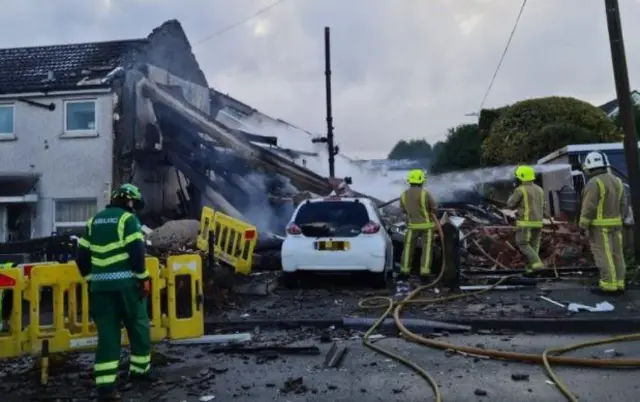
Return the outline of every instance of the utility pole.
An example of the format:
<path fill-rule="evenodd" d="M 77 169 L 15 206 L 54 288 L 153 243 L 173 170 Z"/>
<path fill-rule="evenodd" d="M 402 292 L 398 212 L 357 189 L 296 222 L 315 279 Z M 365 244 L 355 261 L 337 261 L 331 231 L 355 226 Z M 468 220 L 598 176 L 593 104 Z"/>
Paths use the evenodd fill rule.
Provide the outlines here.
<path fill-rule="evenodd" d="M 634 117 L 634 106 L 631 100 L 631 93 L 625 52 L 623 38 L 618 0 L 605 0 L 611 55 L 616 88 L 620 119 L 624 133 L 624 147 L 631 197 L 631 202 L 634 218 L 634 248 L 636 265 L 640 258 L 640 168 L 638 154 L 638 140 Z"/>
<path fill-rule="evenodd" d="M 325 59 L 325 74 L 326 96 L 326 111 L 327 133 L 326 137 L 319 137 L 312 139 L 312 143 L 326 143 L 327 145 L 329 170 L 329 178 L 335 178 L 335 155 L 337 155 L 339 151 L 339 147 L 334 145 L 333 121 L 332 112 L 332 101 L 331 78 L 330 28 L 325 26 L 324 31 Z"/>
<path fill-rule="evenodd" d="M 330 39 L 330 28 L 325 26 L 324 31 L 325 63 L 325 74 L 326 96 L 326 103 L 327 141 L 329 172 L 330 179 L 335 177 L 335 161 L 334 157 L 337 153 L 334 144 L 333 122 L 332 111 L 332 99 L 331 76 L 331 54 L 330 50 L 331 46 Z"/>

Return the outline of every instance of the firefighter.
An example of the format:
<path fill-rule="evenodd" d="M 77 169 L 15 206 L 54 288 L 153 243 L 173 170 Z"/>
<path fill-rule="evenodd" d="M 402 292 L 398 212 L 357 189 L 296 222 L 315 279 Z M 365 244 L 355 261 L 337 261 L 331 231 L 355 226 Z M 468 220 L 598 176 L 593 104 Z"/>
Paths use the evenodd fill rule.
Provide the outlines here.
<path fill-rule="evenodd" d="M 511 209 L 516 209 L 516 244 L 526 260 L 525 275 L 534 275 L 535 271 L 543 268 L 543 264 L 539 256 L 539 253 L 543 223 L 543 214 L 545 201 L 544 190 L 539 186 L 534 183 L 535 177 L 535 171 L 533 167 L 521 165 L 517 167 L 514 173 L 518 183 L 513 193 L 509 198 L 507 202 L 507 207 Z"/>
<path fill-rule="evenodd" d="M 608 171 L 608 162 L 606 156 L 600 152 L 590 152 L 586 157 L 583 163 L 583 170 L 589 175 L 589 180 L 582 194 L 582 204 L 579 223 L 580 228 L 586 230 L 589 237 L 591 250 L 596 264 L 600 272 L 599 286 L 593 289 L 594 293 L 606 294 L 623 293 L 625 289 L 625 281 L 626 269 L 624 257 L 623 237 L 622 233 L 623 219 L 626 215 L 628 202 L 622 180 Z"/>
<path fill-rule="evenodd" d="M 113 193 L 110 205 L 87 222 L 84 235 L 78 242 L 77 264 L 81 274 L 89 283 L 91 315 L 97 327 L 98 341 L 94 369 L 95 379 L 100 400 L 107 401 L 121 400 L 115 388 L 121 345 L 121 323 L 126 329 L 131 348 L 129 376 L 131 381 L 153 381 L 150 371 L 151 363 L 150 329 L 147 308 L 147 298 L 149 291 L 149 274 L 145 267 L 145 248 L 141 225 L 134 213 L 145 206 L 139 188 L 130 184 L 124 184 Z"/>
<path fill-rule="evenodd" d="M 430 194 L 424 187 L 426 177 L 423 170 L 417 169 L 409 172 L 407 176 L 407 182 L 410 187 L 400 195 L 400 204 L 406 218 L 407 228 L 404 240 L 404 246 L 402 254 L 401 273 L 402 278 L 409 275 L 411 270 L 414 253 L 416 249 L 422 245 L 422 253 L 420 267 L 420 275 L 424 279 L 431 274 L 431 265 L 434 223 L 431 217 L 431 213 L 436 211 L 436 202 Z"/>
<path fill-rule="evenodd" d="M 9 328 L 8 323 L 10 320 L 11 313 L 13 306 L 13 291 L 10 289 L 0 289 L 0 332 L 8 331 Z M 0 270 L 12 268 L 18 265 L 10 261 L 5 263 L 0 263 Z"/>

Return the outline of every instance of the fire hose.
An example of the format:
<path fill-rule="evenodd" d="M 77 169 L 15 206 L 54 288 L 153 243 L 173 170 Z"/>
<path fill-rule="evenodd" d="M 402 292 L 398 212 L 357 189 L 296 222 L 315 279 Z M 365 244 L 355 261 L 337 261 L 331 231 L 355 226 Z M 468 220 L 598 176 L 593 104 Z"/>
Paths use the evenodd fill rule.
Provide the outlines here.
<path fill-rule="evenodd" d="M 362 309 L 376 309 L 385 308 L 384 312 L 366 332 L 363 337 L 363 345 L 406 366 L 425 379 L 433 391 L 436 402 L 442 402 L 442 395 L 436 382 L 430 374 L 416 363 L 396 353 L 383 348 L 371 342 L 369 338 L 389 316 L 392 316 L 402 337 L 410 341 L 433 348 L 445 350 L 451 350 L 471 355 L 511 361 L 537 363 L 543 365 L 547 375 L 555 384 L 558 389 L 569 402 L 578 402 L 578 400 L 552 369 L 551 363 L 565 365 L 602 368 L 619 368 L 640 367 L 640 358 L 610 359 L 601 359 L 559 356 L 564 353 L 593 346 L 629 341 L 640 340 L 640 334 L 632 334 L 585 342 L 559 348 L 550 348 L 544 351 L 541 355 L 494 349 L 488 349 L 459 345 L 426 338 L 411 331 L 404 325 L 401 317 L 403 308 L 407 305 L 433 303 L 449 301 L 476 296 L 490 291 L 505 281 L 520 275 L 512 275 L 504 277 L 488 288 L 480 291 L 429 299 L 418 299 L 417 296 L 426 290 L 435 286 L 441 281 L 446 267 L 445 259 L 443 258 L 439 275 L 434 281 L 414 290 L 402 300 L 394 301 L 391 297 L 377 296 L 364 299 L 360 301 L 358 307 Z M 444 251 L 444 238 L 442 228 L 436 217 L 432 215 Z"/>

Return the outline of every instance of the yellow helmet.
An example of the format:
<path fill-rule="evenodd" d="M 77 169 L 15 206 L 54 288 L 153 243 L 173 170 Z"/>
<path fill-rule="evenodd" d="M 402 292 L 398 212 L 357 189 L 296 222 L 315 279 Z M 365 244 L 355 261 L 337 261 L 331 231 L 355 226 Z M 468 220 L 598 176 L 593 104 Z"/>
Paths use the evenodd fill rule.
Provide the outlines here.
<path fill-rule="evenodd" d="M 531 182 L 535 180 L 535 171 L 533 167 L 524 165 L 522 165 L 517 167 L 514 173 L 515 175 L 518 179 L 519 180 L 523 182 Z"/>
<path fill-rule="evenodd" d="M 425 183 L 426 179 L 426 176 L 423 170 L 419 169 L 415 169 L 408 172 L 407 179 L 408 184 L 420 185 Z"/>

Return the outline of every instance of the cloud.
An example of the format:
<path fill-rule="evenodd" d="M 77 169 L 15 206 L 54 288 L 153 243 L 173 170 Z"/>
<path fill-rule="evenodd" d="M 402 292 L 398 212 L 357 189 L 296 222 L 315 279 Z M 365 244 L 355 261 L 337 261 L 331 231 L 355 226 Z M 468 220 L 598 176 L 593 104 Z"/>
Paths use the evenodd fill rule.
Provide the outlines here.
<path fill-rule="evenodd" d="M 448 127 L 474 120 L 464 114 L 476 111 L 499 59 L 521 4 L 514 0 L 288 0 L 249 22 L 195 46 L 196 55 L 211 85 L 265 112 L 315 132 L 325 132 L 325 102 L 323 46 L 323 26 L 330 26 L 332 36 L 333 110 L 336 138 L 345 152 L 365 155 L 384 154 L 401 138 L 426 138 L 432 142 L 442 139 Z M 525 98 L 552 95 L 575 96 L 597 104 L 615 97 L 604 6 L 602 0 L 538 0 L 529 2 L 486 106 L 498 106 Z M 193 44 L 271 4 L 275 0 L 102 0 L 10 1 L 0 0 L 0 46 L 6 47 L 143 37 L 166 19 L 179 18 Z M 629 16 L 640 15 L 640 0 L 620 0 L 631 84 L 640 87 L 640 53 L 633 50 L 640 45 L 640 28 Z"/>

